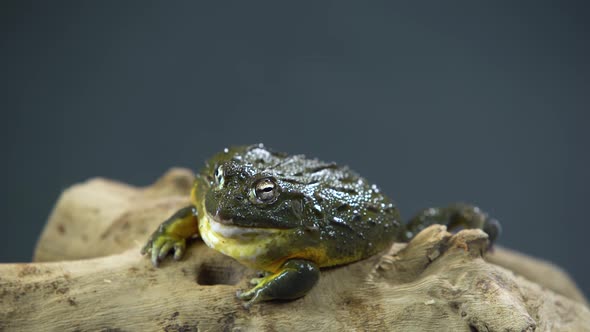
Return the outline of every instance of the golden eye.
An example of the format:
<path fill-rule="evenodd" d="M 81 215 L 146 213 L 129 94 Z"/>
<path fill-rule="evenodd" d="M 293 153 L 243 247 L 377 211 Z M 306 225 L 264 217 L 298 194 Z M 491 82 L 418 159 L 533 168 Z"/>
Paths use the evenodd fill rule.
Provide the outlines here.
<path fill-rule="evenodd" d="M 220 166 L 215 169 L 214 176 L 216 185 L 220 188 L 222 188 L 224 183 L 224 172 L 222 166 Z"/>
<path fill-rule="evenodd" d="M 278 194 L 278 186 L 272 178 L 264 178 L 255 182 L 253 189 L 254 194 L 258 202 L 268 203 L 272 203 L 277 198 Z"/>

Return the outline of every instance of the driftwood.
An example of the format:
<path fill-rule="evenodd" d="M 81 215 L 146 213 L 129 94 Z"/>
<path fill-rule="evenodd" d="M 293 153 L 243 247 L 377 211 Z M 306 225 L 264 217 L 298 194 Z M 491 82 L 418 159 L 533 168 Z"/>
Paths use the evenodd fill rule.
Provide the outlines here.
<path fill-rule="evenodd" d="M 318 285 L 304 298 L 288 302 L 274 302 L 258 304 L 247 310 L 235 296 L 236 289 L 248 287 L 248 280 L 257 273 L 210 249 L 197 240 L 187 251 L 184 259 L 179 262 L 165 261 L 156 270 L 138 249 L 158 223 L 186 203 L 193 177 L 189 170 L 173 169 L 151 187 L 137 188 L 103 179 L 94 179 L 66 190 L 60 198 L 38 243 L 33 263 L 15 264 L 0 264 L 0 331 L 276 331 L 309 330 L 485 331 L 590 331 L 590 311 L 583 296 L 565 273 L 551 264 L 500 248 L 482 257 L 487 241 L 486 235 L 478 230 L 465 230 L 453 235 L 438 225 L 427 228 L 408 244 L 396 244 L 387 253 L 356 263 L 323 271 Z"/>

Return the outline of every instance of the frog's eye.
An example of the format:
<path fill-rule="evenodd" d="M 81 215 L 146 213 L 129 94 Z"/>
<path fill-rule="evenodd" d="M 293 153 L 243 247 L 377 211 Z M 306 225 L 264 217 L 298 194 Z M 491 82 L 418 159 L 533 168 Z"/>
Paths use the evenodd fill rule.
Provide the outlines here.
<path fill-rule="evenodd" d="M 264 178 L 259 180 L 254 183 L 254 187 L 252 189 L 252 193 L 255 199 L 255 202 L 260 203 L 271 203 L 275 201 L 278 196 L 279 192 L 279 187 L 276 183 L 274 179 L 270 178 Z"/>
<path fill-rule="evenodd" d="M 222 166 L 218 166 L 215 170 L 214 175 L 215 180 L 215 184 L 220 188 L 222 188 L 224 183 L 224 173 L 223 168 Z"/>

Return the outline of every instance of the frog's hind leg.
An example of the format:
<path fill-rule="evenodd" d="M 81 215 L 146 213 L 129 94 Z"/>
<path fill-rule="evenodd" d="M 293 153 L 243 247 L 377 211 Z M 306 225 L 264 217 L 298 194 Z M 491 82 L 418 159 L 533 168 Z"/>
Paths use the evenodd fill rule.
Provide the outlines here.
<path fill-rule="evenodd" d="M 489 235 L 490 248 L 501 233 L 501 225 L 497 220 L 492 218 L 475 206 L 463 203 L 457 203 L 446 207 L 426 209 L 420 212 L 407 223 L 406 228 L 407 232 L 405 240 L 409 240 L 415 235 L 423 229 L 433 224 L 439 224 L 446 225 L 450 231 L 460 228 L 475 229 L 481 229 Z"/>
<path fill-rule="evenodd" d="M 190 238 L 198 234 L 198 230 L 197 211 L 195 207 L 191 205 L 180 209 L 160 225 L 156 231 L 152 234 L 141 250 L 141 254 L 148 254 L 151 258 L 152 264 L 155 266 L 167 255 L 170 250 L 174 250 L 174 259 L 177 260 L 181 258 L 184 252 L 186 245 L 186 239 Z"/>
<path fill-rule="evenodd" d="M 237 296 L 242 300 L 248 301 L 243 305 L 248 308 L 253 304 L 257 302 L 277 299 L 284 300 L 289 300 L 298 298 L 303 296 L 312 289 L 319 279 L 320 271 L 317 265 L 311 261 L 300 259 L 292 259 L 287 261 L 283 264 L 278 272 L 263 278 L 257 278 L 257 285 L 253 288 L 244 292 L 238 291 Z"/>

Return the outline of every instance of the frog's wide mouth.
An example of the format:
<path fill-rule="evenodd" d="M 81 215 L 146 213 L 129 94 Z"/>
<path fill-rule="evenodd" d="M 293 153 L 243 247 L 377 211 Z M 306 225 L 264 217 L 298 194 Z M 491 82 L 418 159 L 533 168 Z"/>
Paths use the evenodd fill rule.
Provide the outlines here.
<path fill-rule="evenodd" d="M 211 231 L 212 231 L 224 237 L 229 238 L 240 236 L 249 235 L 271 234 L 279 231 L 282 229 L 276 228 L 267 228 L 255 227 L 241 226 L 235 225 L 231 219 L 222 219 L 207 212 L 207 215 Z"/>

